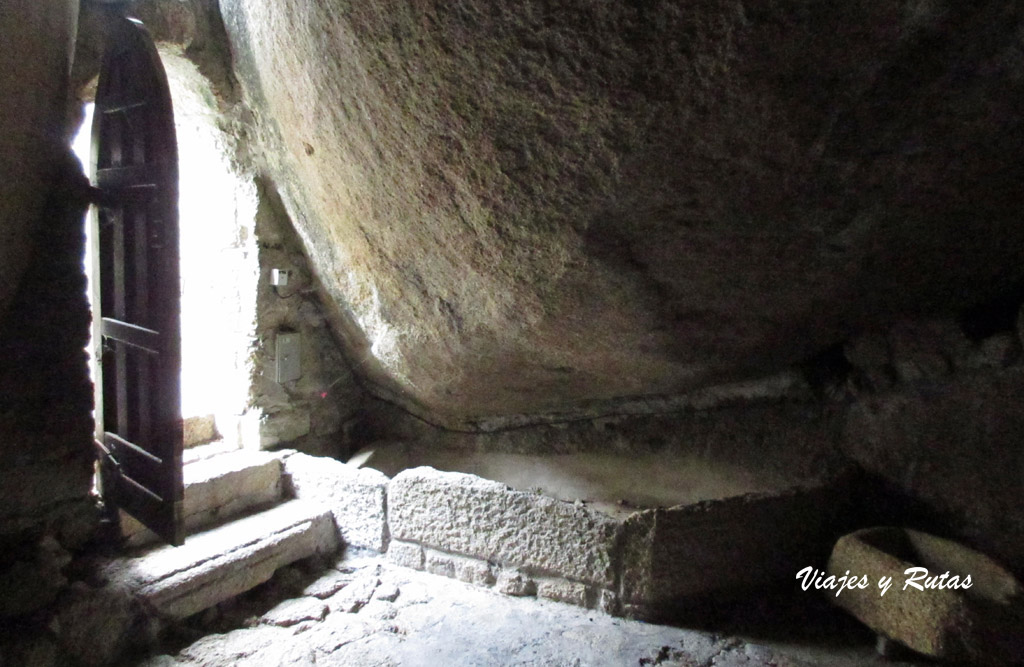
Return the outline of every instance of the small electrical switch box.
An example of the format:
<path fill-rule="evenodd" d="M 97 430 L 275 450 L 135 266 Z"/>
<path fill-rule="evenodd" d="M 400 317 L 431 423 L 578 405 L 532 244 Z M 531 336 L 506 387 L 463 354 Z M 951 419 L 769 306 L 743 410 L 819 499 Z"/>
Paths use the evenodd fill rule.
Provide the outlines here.
<path fill-rule="evenodd" d="M 298 380 L 301 376 L 300 334 L 296 332 L 279 332 L 276 337 L 276 382 L 283 383 Z"/>
<path fill-rule="evenodd" d="M 271 285 L 275 287 L 281 287 L 289 285 L 290 271 L 286 269 L 273 268 L 271 272 Z"/>

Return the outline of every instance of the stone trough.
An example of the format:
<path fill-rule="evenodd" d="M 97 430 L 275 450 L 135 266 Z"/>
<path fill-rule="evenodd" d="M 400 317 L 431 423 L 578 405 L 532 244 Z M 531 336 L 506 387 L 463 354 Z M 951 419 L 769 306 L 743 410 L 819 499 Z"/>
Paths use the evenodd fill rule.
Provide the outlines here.
<path fill-rule="evenodd" d="M 1024 588 L 1007 570 L 986 556 L 955 542 L 914 530 L 892 527 L 878 527 L 860 530 L 843 537 L 837 542 L 828 565 L 829 574 L 838 577 L 847 572 L 866 575 L 870 584 L 866 589 L 845 590 L 830 600 L 852 614 L 884 638 L 894 640 L 918 652 L 935 658 L 973 664 L 997 665 L 1024 664 Z M 873 583 L 887 576 L 893 583 L 883 596 Z M 928 573 L 916 573 L 910 568 L 924 568 Z"/>
<path fill-rule="evenodd" d="M 830 545 L 827 526 L 841 494 L 834 480 L 806 480 L 801 484 L 776 476 L 743 472 L 745 468 L 676 457 L 579 454 L 551 456 L 433 451 L 420 457 L 432 466 L 407 466 L 417 458 L 393 449 L 376 452 L 370 464 L 393 476 L 387 486 L 388 557 L 398 564 L 483 585 L 514 595 L 536 595 L 620 615 L 652 620 L 684 613 L 703 601 L 791 580 L 800 567 L 823 559 Z"/>

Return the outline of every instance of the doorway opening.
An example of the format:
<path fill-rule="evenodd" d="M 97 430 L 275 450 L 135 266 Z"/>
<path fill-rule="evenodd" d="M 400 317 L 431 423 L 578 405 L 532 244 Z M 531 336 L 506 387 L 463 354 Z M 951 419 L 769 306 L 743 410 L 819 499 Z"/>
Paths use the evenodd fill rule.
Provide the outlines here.
<path fill-rule="evenodd" d="M 172 47 L 157 49 L 167 74 L 172 100 L 179 155 L 179 192 L 181 323 L 182 344 L 181 413 L 184 420 L 186 447 L 221 439 L 226 449 L 249 445 L 256 447 L 246 413 L 249 408 L 259 269 L 254 227 L 259 197 L 253 180 L 235 160 L 235 140 L 229 131 L 210 83 L 191 62 Z M 93 104 L 89 103 L 72 147 L 85 169 L 89 169 Z M 86 241 L 85 274 L 92 280 L 95 259 L 91 254 L 92 242 Z M 89 341 L 90 372 L 95 379 L 94 343 Z"/>

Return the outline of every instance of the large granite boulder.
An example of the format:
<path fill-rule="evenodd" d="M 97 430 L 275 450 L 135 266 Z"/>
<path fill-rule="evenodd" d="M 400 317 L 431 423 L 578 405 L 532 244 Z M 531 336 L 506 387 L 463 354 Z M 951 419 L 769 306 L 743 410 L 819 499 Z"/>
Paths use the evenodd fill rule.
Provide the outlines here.
<path fill-rule="evenodd" d="M 1014 2 L 957 3 L 950 0 L 824 3 L 656 2 L 400 2 L 393 0 L 225 0 L 220 2 L 238 76 L 258 118 L 266 161 L 312 257 L 358 369 L 376 392 L 448 426 L 489 425 L 488 418 L 526 413 L 581 412 L 625 397 L 683 392 L 725 379 L 765 372 L 805 358 L 859 326 L 906 311 L 957 310 L 1004 291 L 1024 277 L 1021 176 L 1022 9 Z"/>

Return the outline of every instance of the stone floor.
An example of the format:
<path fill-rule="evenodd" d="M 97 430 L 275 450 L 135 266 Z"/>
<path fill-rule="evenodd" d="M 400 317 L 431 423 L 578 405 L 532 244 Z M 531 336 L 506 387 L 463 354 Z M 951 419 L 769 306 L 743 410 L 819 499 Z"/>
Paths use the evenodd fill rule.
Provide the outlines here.
<path fill-rule="evenodd" d="M 878 664 L 869 635 L 816 598 L 795 622 L 791 608 L 781 609 L 776 619 L 771 612 L 753 614 L 768 623 L 745 624 L 758 638 L 739 632 L 727 635 L 626 620 L 567 605 L 531 598 L 513 598 L 437 576 L 394 566 L 377 557 L 360 555 L 328 563 L 307 563 L 282 569 L 271 581 L 252 592 L 169 629 L 160 655 L 136 656 L 125 663 L 147 667 L 247 665 L 445 666 L 450 665 L 620 666 L 625 665 L 701 666 L 764 665 L 787 666 L 822 665 L 841 667 Z M 912 664 L 889 661 L 888 665 Z"/>

